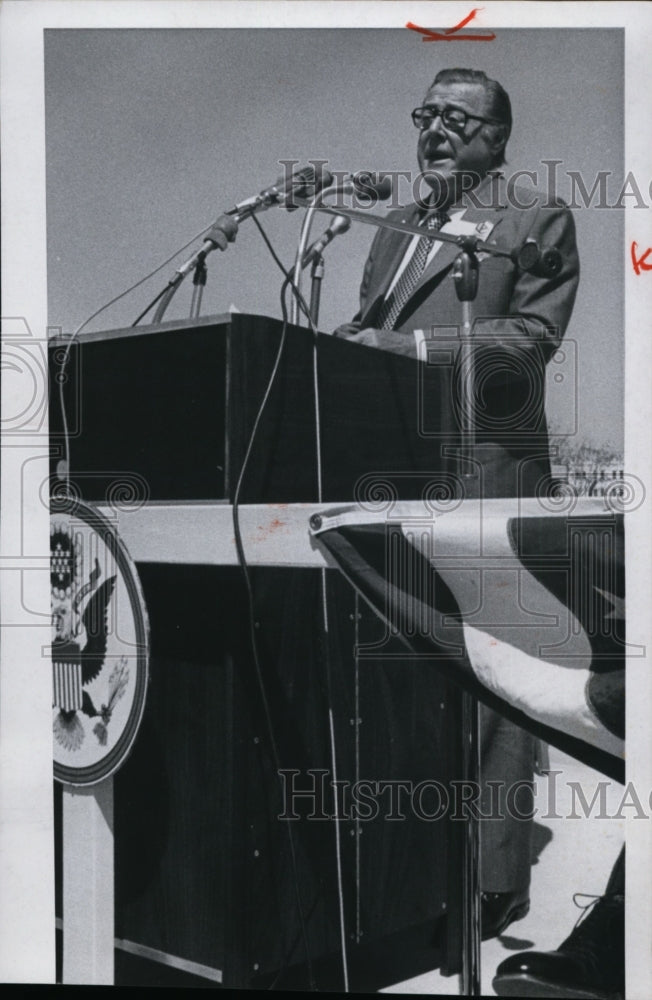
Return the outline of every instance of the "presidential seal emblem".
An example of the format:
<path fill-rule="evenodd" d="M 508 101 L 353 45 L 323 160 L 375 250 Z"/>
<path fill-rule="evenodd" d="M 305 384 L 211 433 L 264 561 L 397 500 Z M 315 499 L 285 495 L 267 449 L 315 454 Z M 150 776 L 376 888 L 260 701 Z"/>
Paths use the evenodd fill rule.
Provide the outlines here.
<path fill-rule="evenodd" d="M 54 776 L 59 782 L 79 786 L 95 784 L 114 773 L 126 758 L 134 742 L 143 713 L 148 679 L 149 637 L 147 614 L 135 567 L 112 525 L 99 511 L 80 500 L 67 497 L 51 500 L 50 528 L 51 550 L 50 558 L 52 638 Z"/>

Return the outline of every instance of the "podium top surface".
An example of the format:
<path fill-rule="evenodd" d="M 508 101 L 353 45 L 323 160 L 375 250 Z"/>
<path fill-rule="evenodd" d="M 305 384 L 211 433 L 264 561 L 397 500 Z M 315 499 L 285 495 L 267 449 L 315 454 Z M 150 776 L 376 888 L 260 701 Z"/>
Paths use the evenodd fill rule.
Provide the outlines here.
<path fill-rule="evenodd" d="M 149 324 L 104 330 L 84 332 L 72 338 L 68 337 L 55 337 L 50 339 L 50 345 L 54 346 L 64 343 L 69 343 L 71 338 L 79 344 L 145 336 L 173 330 L 194 329 L 201 327 L 230 324 L 233 315 L 251 315 L 243 314 L 222 313 L 194 318 L 175 319 L 156 324 Z"/>

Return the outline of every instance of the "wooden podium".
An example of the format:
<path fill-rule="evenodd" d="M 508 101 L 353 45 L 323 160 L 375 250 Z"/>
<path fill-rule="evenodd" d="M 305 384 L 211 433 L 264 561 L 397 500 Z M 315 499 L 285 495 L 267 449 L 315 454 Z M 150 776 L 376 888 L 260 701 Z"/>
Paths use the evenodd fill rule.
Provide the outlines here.
<path fill-rule="evenodd" d="M 143 724 L 130 758 L 115 778 L 115 932 L 118 949 L 169 966 L 230 987 L 342 989 L 342 928 L 352 990 L 375 990 L 440 965 L 445 972 L 458 971 L 460 949 L 461 824 L 417 814 L 402 783 L 445 782 L 460 775 L 460 695 L 434 676 L 427 663 L 411 661 L 339 575 L 327 572 L 330 630 L 326 642 L 320 626 L 320 572 L 310 568 L 252 568 L 264 700 L 251 654 L 247 605 L 241 570 L 201 556 L 165 559 L 155 546 L 134 554 L 151 621 L 151 680 Z M 71 353 L 64 390 L 70 432 L 71 483 L 86 500 L 120 509 L 174 507 L 181 527 L 172 547 L 179 552 L 198 530 L 198 503 L 228 507 L 280 342 L 282 323 L 261 316 L 237 315 L 85 335 Z M 440 494 L 450 488 L 452 467 L 446 370 L 318 335 L 323 500 L 377 505 Z M 307 330 L 289 327 L 277 378 L 255 440 L 240 499 L 244 503 L 290 504 L 317 500 L 317 478 L 312 336 Z M 339 826 L 342 882 L 338 889 L 331 780 L 335 763 L 341 791 Z M 354 815 L 351 795 L 375 788 L 376 816 Z M 53 469 L 62 453 L 58 397 L 51 393 Z M 276 774 L 267 712 L 282 773 Z M 50 351 L 54 379 L 62 348 Z M 329 739 L 329 708 L 335 735 L 335 762 Z"/>

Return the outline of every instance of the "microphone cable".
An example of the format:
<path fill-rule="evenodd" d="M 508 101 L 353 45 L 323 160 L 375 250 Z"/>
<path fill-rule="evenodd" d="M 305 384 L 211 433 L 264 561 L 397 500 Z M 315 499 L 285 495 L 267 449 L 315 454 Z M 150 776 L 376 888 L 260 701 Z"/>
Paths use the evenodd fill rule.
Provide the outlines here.
<path fill-rule="evenodd" d="M 326 694 L 328 706 L 328 738 L 330 750 L 330 761 L 333 777 L 333 804 L 335 819 L 335 856 L 337 879 L 340 942 L 344 991 L 349 992 L 349 977 L 346 935 L 339 805 L 337 794 L 337 751 L 333 707 L 332 665 L 329 628 L 326 568 L 322 566 L 319 571 L 322 626 L 324 641 L 323 651 L 326 679 Z M 287 288 L 291 288 L 299 307 L 306 314 L 312 337 L 312 366 L 316 451 L 317 495 L 318 504 L 323 501 L 323 468 L 321 438 L 321 406 L 318 373 L 318 333 L 304 299 L 296 285 L 299 263 L 296 264 L 294 273 L 286 272 L 259 222 L 253 216 L 276 262 L 286 276 L 281 293 L 281 301 L 284 320 L 281 343 L 277 357 L 278 364 L 285 345 L 287 325 L 287 311 L 285 300 Z M 252 435 L 252 440 L 258 428 L 258 417 L 261 416 L 278 369 L 276 361 L 270 381 L 257 416 Z M 311 221 L 316 207 L 311 205 L 308 209 L 306 232 L 306 242 Z M 244 470 L 249 459 L 249 450 L 242 465 Z M 234 499 L 234 525 L 236 507 Z M 239 480 L 236 495 L 241 484 Z"/>
<path fill-rule="evenodd" d="M 287 288 L 294 285 L 293 279 L 280 260 L 259 220 L 253 215 L 254 221 L 275 262 L 285 276 L 280 295 L 283 322 L 279 344 L 264 394 L 255 416 L 239 472 L 233 497 L 232 512 L 235 544 L 239 563 L 243 576 L 247 599 L 249 627 L 249 638 L 257 685 L 262 702 L 273 765 L 280 781 L 281 762 L 262 668 L 256 629 L 255 601 L 249 567 L 245 555 L 240 522 L 240 498 L 246 473 L 260 424 L 279 371 L 287 341 L 288 316 L 286 298 Z M 316 987 L 299 882 L 294 833 L 291 825 L 288 821 L 287 829 L 292 879 L 308 973 L 310 991 L 316 991 Z M 295 288 L 295 294 L 299 294 L 299 301 L 313 329 L 307 305 Z M 272 985 L 275 985 L 282 973 L 283 969 L 278 972 Z"/>
<path fill-rule="evenodd" d="M 67 339 L 66 345 L 62 353 L 56 378 L 58 385 L 59 406 L 62 424 L 64 474 L 60 477 L 65 483 L 66 494 L 70 489 L 70 457 L 69 430 L 64 395 L 64 385 L 67 379 L 66 372 L 72 346 L 86 326 L 99 315 L 142 285 L 170 263 L 179 254 L 188 248 L 204 234 L 210 230 L 211 226 L 205 226 L 155 268 L 143 277 L 105 303 L 88 316 Z"/>
<path fill-rule="evenodd" d="M 321 618 L 323 641 L 323 653 L 326 681 L 326 694 L 328 710 L 328 731 L 331 767 L 333 779 L 333 807 L 335 819 L 334 831 L 340 941 L 344 993 L 349 993 L 349 976 L 344 897 L 339 803 L 337 793 L 337 752 L 333 706 L 332 662 L 329 622 L 326 566 L 319 569 L 320 579 Z M 323 467 L 320 393 L 319 388 L 319 367 L 318 334 L 311 316 L 309 322 L 312 335 L 312 367 L 314 412 L 316 445 L 317 503 L 323 503 Z M 294 276 L 296 281 L 300 273 L 303 255 L 316 209 L 312 204 L 308 209 L 296 258 Z M 291 283 L 296 298 L 300 306 L 300 294 L 296 285 Z"/>

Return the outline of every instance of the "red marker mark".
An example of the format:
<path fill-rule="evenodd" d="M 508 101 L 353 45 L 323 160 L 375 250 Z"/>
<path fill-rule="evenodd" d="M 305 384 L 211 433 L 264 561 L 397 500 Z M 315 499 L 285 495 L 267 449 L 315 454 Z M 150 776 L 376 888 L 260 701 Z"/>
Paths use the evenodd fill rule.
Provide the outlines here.
<path fill-rule="evenodd" d="M 457 31 L 464 26 L 474 19 L 477 12 L 485 8 L 474 8 L 467 17 L 462 20 L 455 26 L 451 28 L 446 30 L 446 35 L 451 34 Z"/>
<path fill-rule="evenodd" d="M 405 25 L 408 29 L 416 31 L 423 35 L 422 41 L 426 42 L 437 41 L 474 40 L 475 41 L 487 41 L 494 40 L 496 36 L 493 32 L 486 35 L 475 34 L 471 35 L 457 34 L 461 28 L 465 27 L 470 21 L 474 19 L 478 11 L 483 10 L 483 8 L 474 8 L 470 13 L 456 25 L 442 32 L 424 28 L 409 22 Z"/>
<path fill-rule="evenodd" d="M 646 263 L 647 258 L 652 252 L 652 247 L 650 247 L 637 259 L 636 252 L 638 244 L 633 240 L 631 247 L 631 253 L 632 261 L 635 273 L 638 275 L 643 271 L 652 271 L 652 263 L 650 264 Z"/>

